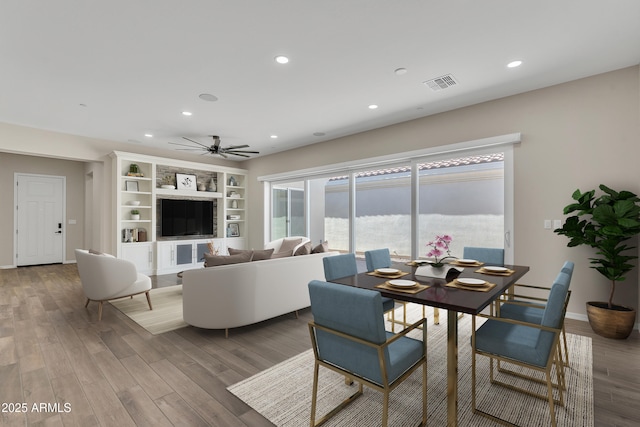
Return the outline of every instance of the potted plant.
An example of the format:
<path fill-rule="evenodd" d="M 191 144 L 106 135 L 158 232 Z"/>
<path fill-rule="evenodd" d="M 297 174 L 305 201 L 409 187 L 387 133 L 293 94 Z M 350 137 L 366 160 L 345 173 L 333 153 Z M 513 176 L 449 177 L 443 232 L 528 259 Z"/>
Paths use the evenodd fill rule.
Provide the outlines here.
<path fill-rule="evenodd" d="M 134 220 L 139 220 L 140 218 L 140 214 L 139 210 L 133 209 L 135 210 L 131 210 L 131 219 Z"/>
<path fill-rule="evenodd" d="M 430 248 L 426 256 L 435 260 L 429 262 L 430 265 L 435 268 L 443 268 L 445 260 L 451 258 L 456 258 L 450 255 L 450 250 L 449 246 L 452 240 L 452 236 L 446 235 L 437 235 L 434 240 L 427 243 L 427 247 Z"/>
<path fill-rule="evenodd" d="M 625 242 L 640 233 L 640 200 L 636 194 L 628 191 L 617 192 L 604 185 L 598 186 L 603 193 L 596 198 L 594 189 L 583 193 L 577 189 L 572 195 L 574 202 L 564 208 L 564 215 L 575 213 L 566 219 L 562 227 L 554 230 L 557 234 L 566 236 L 570 239 L 568 247 L 586 245 L 596 249 L 596 257 L 590 258 L 591 267 L 610 280 L 610 293 L 608 302 L 592 301 L 587 303 L 587 313 L 592 329 L 600 335 L 611 338 L 628 338 L 635 323 L 636 311 L 632 308 L 614 304 L 613 301 L 617 282 L 625 281 L 625 275 L 635 267 L 629 262 L 639 257 L 633 255 L 629 255 L 627 251 L 634 248 Z"/>

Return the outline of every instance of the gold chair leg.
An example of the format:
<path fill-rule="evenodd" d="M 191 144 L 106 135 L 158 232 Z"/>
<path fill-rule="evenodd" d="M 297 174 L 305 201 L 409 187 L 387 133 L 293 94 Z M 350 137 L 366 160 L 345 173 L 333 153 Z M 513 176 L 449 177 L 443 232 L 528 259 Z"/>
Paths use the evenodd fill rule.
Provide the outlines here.
<path fill-rule="evenodd" d="M 338 405 L 316 422 L 317 396 L 318 383 L 319 369 L 319 365 L 316 360 L 314 367 L 314 375 L 312 396 L 312 400 L 310 420 L 310 427 L 317 427 L 323 424 L 327 421 L 334 415 L 347 406 L 357 398 L 363 394 L 363 386 L 361 382 L 359 382 L 358 389 L 355 393 L 345 399 Z M 345 377 L 345 383 L 347 378 Z"/>
<path fill-rule="evenodd" d="M 403 303 L 403 327 L 406 327 L 407 325 L 407 303 Z"/>
<path fill-rule="evenodd" d="M 434 325 L 438 325 L 440 324 L 439 315 L 439 310 L 438 308 L 434 308 Z"/>
<path fill-rule="evenodd" d="M 391 326 L 392 332 L 395 332 L 395 305 L 394 307 L 391 311 Z"/>
<path fill-rule="evenodd" d="M 568 346 L 565 328 L 564 323 L 563 324 L 562 329 L 562 333 L 564 348 L 564 353 L 563 351 L 564 357 L 563 362 L 565 366 L 569 366 L 569 361 Z"/>
<path fill-rule="evenodd" d="M 102 313 L 103 301 L 101 301 L 99 302 L 98 315 L 98 321 L 101 321 Z"/>
<path fill-rule="evenodd" d="M 389 397 L 389 390 L 387 387 L 384 392 L 383 403 L 382 425 L 382 427 L 387 427 L 388 425 L 388 417 Z"/>

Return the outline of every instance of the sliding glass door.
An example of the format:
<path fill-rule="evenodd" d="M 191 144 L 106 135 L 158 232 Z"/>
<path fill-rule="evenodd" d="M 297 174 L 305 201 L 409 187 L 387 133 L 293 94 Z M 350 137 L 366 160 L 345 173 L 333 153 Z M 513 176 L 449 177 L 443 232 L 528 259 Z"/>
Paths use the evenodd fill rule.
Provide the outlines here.
<path fill-rule="evenodd" d="M 303 182 L 297 182 L 272 187 L 272 205 L 271 230 L 272 240 L 284 237 L 293 236 L 306 236 L 305 197 Z"/>
<path fill-rule="evenodd" d="M 355 254 L 364 258 L 364 252 L 373 249 L 388 248 L 392 256 L 399 259 L 411 259 L 411 169 L 410 165 L 366 170 L 355 174 Z"/>
<path fill-rule="evenodd" d="M 448 234 L 453 238 L 450 249 L 451 256 L 462 257 L 465 245 L 505 249 L 505 263 L 513 263 L 513 143 L 520 135 L 514 134 L 494 138 L 499 141 L 493 146 L 482 139 L 477 148 L 469 147 L 411 157 L 404 161 L 372 161 L 359 168 L 350 163 L 342 169 L 334 164 L 331 172 L 314 171 L 305 173 L 296 179 L 295 173 L 286 177 L 287 184 L 271 182 L 272 203 L 271 234 L 274 238 L 293 234 L 297 218 L 306 221 L 306 228 L 296 228 L 295 234 L 306 234 L 314 244 L 327 240 L 329 249 L 344 252 L 352 252 L 361 257 L 366 250 L 386 247 L 396 259 L 425 258 L 428 251 L 427 244 L 438 235 Z M 305 191 L 292 192 L 295 188 Z M 299 206 L 298 211 L 291 206 Z"/>

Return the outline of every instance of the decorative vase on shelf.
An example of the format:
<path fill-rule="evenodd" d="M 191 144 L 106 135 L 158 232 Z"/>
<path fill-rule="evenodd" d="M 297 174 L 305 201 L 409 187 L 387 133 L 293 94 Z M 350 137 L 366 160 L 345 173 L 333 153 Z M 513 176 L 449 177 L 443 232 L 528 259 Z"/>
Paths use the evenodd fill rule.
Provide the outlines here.
<path fill-rule="evenodd" d="M 208 191 L 212 192 L 216 192 L 217 190 L 217 186 L 215 181 L 214 178 L 211 178 L 208 189 Z"/>
<path fill-rule="evenodd" d="M 237 182 L 234 176 L 230 176 L 229 181 L 229 186 L 237 186 Z"/>
<path fill-rule="evenodd" d="M 138 214 L 132 214 L 131 216 L 131 220 L 138 220 L 140 219 L 140 215 Z"/>

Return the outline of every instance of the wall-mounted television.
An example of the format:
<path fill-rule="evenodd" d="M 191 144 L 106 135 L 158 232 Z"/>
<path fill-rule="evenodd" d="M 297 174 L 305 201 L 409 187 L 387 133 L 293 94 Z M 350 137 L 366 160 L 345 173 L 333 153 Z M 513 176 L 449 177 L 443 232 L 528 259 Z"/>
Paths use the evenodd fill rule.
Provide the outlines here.
<path fill-rule="evenodd" d="M 159 209 L 159 217 L 161 237 L 188 236 L 209 236 L 213 235 L 214 210 L 214 201 L 210 200 L 189 200 L 167 199 L 161 199 Z"/>

